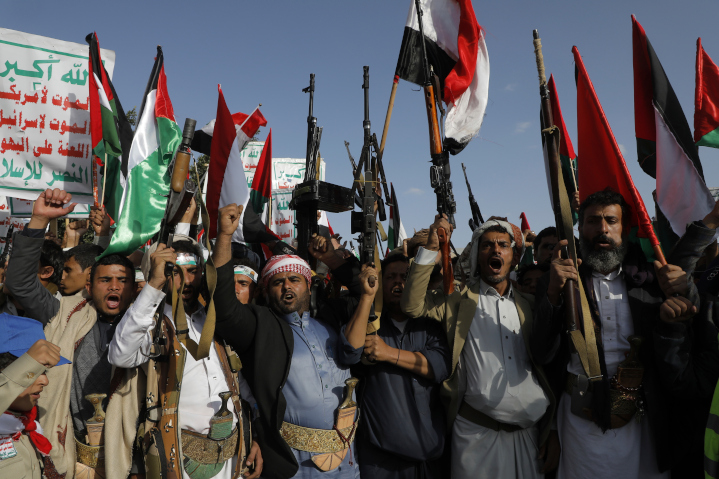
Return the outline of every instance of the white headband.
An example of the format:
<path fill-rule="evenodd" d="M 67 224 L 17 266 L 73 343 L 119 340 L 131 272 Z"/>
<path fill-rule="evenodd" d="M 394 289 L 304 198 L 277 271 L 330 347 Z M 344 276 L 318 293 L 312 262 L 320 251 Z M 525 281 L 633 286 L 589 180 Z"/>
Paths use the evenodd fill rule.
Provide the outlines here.
<path fill-rule="evenodd" d="M 176 263 L 178 266 L 187 265 L 198 265 L 198 260 L 196 255 L 189 253 L 178 253 Z"/>
<path fill-rule="evenodd" d="M 244 275 L 248 277 L 256 284 L 258 280 L 258 273 L 248 266 L 242 265 L 235 265 L 234 268 L 234 275 Z"/>

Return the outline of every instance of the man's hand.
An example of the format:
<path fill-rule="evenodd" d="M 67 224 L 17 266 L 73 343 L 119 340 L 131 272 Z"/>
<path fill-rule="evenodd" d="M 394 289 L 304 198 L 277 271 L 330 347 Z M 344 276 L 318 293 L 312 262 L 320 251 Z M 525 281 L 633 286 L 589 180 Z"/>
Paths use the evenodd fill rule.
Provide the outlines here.
<path fill-rule="evenodd" d="M 368 299 L 374 299 L 379 287 L 378 272 L 370 265 L 366 264 L 361 266 L 361 272 L 359 276 L 359 279 L 362 285 L 362 296 Z"/>
<path fill-rule="evenodd" d="M 397 350 L 388 346 L 381 338 L 378 334 L 372 334 L 365 337 L 364 353 L 371 362 L 380 361 L 394 362 L 397 358 Z M 392 355 L 392 351 L 396 351 L 394 355 Z"/>
<path fill-rule="evenodd" d="M 540 459 L 544 461 L 544 465 L 540 472 L 540 473 L 545 474 L 552 471 L 558 466 L 561 448 L 557 430 L 551 430 L 547 442 L 539 448 L 538 454 Z"/>
<path fill-rule="evenodd" d="M 193 197 L 191 200 L 190 204 L 187 209 L 180 221 L 180 223 L 184 223 L 197 224 L 198 216 L 198 210 L 195 198 Z"/>
<path fill-rule="evenodd" d="M 70 203 L 72 199 L 72 195 L 63 190 L 57 189 L 48 189 L 39 195 L 33 206 L 33 210 L 31 219 L 27 228 L 38 229 L 45 229 L 51 220 L 67 215 L 73 211 L 77 203 Z M 65 207 L 66 203 L 69 206 Z"/>
<path fill-rule="evenodd" d="M 571 208 L 574 212 L 578 212 L 580 207 L 580 200 L 579 191 L 577 191 L 572 195 L 571 202 Z"/>
<path fill-rule="evenodd" d="M 89 216 L 89 220 L 92 227 L 96 236 L 109 236 L 110 228 L 110 219 L 106 212 L 105 207 L 99 208 L 92 205 Z"/>
<path fill-rule="evenodd" d="M 703 220 L 704 225 L 708 228 L 715 229 L 719 227 L 719 201 L 717 201 L 714 206 L 712 210 L 707 214 Z"/>
<path fill-rule="evenodd" d="M 697 308 L 685 298 L 680 296 L 673 296 L 664 301 L 660 308 L 660 319 L 668 323 L 685 321 L 694 316 L 697 312 Z"/>
<path fill-rule="evenodd" d="M 66 222 L 66 227 L 61 246 L 64 248 L 71 248 L 80 244 L 82 237 L 88 230 L 87 220 L 78 220 L 71 222 Z"/>
<path fill-rule="evenodd" d="M 251 448 L 246 460 L 246 465 L 253 471 L 250 473 L 248 472 L 243 475 L 248 479 L 254 479 L 259 478 L 263 469 L 263 460 L 261 451 L 259 445 L 256 441 L 253 441 Z"/>
<path fill-rule="evenodd" d="M 165 284 L 167 279 L 165 276 L 165 267 L 166 263 L 176 264 L 177 256 L 172 248 L 167 248 L 165 244 L 160 243 L 155 251 L 150 255 L 151 263 L 150 278 L 147 280 L 149 285 L 158 290 L 162 290 Z"/>
<path fill-rule="evenodd" d="M 435 222 L 431 225 L 429 229 L 429 233 L 427 243 L 424 247 L 424 249 L 432 251 L 439 251 L 439 241 L 437 231 L 439 228 L 443 228 L 446 232 L 447 236 L 447 241 L 449 241 L 451 236 L 452 228 L 445 214 L 440 215 L 435 215 Z"/>
<path fill-rule="evenodd" d="M 241 215 L 243 209 L 242 205 L 237 205 L 233 203 L 219 209 L 218 216 L 218 236 L 232 236 L 238 228 Z"/>
<path fill-rule="evenodd" d="M 334 252 L 335 248 L 332 241 L 328 241 L 326 237 L 313 233 L 308 245 L 308 251 L 312 257 L 326 263 L 325 259 L 329 256 L 334 256 Z"/>
<path fill-rule="evenodd" d="M 655 270 L 657 273 L 660 287 L 667 298 L 677 294 L 682 296 L 686 295 L 688 289 L 688 278 L 686 272 L 679 266 L 669 264 L 662 266 L 660 262 L 655 260 L 654 263 Z"/>
<path fill-rule="evenodd" d="M 578 281 L 578 274 L 573 261 L 570 259 L 562 259 L 561 254 L 562 248 L 568 245 L 568 240 L 563 240 L 558 242 L 553 251 L 550 267 L 550 279 L 547 293 L 550 303 L 556 306 L 560 301 L 560 295 L 567 280 Z"/>
<path fill-rule="evenodd" d="M 60 347 L 43 339 L 37 341 L 28 349 L 27 354 L 39 363 L 48 368 L 55 366 L 59 361 L 61 356 Z"/>

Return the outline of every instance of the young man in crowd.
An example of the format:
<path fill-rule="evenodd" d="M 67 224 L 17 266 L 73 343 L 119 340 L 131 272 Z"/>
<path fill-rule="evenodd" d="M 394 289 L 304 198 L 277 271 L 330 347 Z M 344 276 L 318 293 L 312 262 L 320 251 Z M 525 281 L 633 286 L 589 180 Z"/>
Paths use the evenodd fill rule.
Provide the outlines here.
<path fill-rule="evenodd" d="M 0 387 L 0 409 L 5 413 L 0 416 L 0 477 L 38 479 L 42 477 L 44 467 L 51 464 L 49 456 L 52 447 L 36 420 L 38 414 L 37 403 L 48 381 L 45 373 L 47 369 L 69 363 L 66 359 L 61 357 L 59 347 L 45 340 L 41 325 L 34 320 L 0 313 Z"/>
<path fill-rule="evenodd" d="M 364 420 L 358 434 L 358 451 L 361 476 L 380 479 L 441 478 L 441 472 L 438 460 L 444 450 L 446 421 L 439 397 L 439 386 L 449 375 L 451 353 L 440 323 L 430 318 L 409 319 L 399 308 L 409 267 L 409 259 L 401 253 L 394 253 L 385 258 L 382 264 L 382 315 L 379 329 L 375 335 L 366 335 L 369 309 L 374 300 L 378 285 L 366 288 L 354 316 L 342 331 L 342 361 L 347 364 L 356 364 L 354 368 L 363 382 L 362 409 Z M 367 366 L 360 364 L 363 347 L 366 358 L 375 364 Z M 372 268 L 370 274 L 378 274 Z"/>
<path fill-rule="evenodd" d="M 582 261 L 578 272 L 571 259 L 564 260 L 559 256 L 566 240 L 559 242 L 551 260 L 550 272 L 537 287 L 537 307 L 530 340 L 532 355 L 537 362 L 559 367 L 565 378 L 557 420 L 562 449 L 558 478 L 590 477 L 601 478 L 669 478 L 671 469 L 679 459 L 672 444 L 670 415 L 686 418 L 687 410 L 672 408 L 672 395 L 668 385 L 676 381 L 688 381 L 695 372 L 683 373 L 686 367 L 684 347 L 679 347 L 688 331 L 680 325 L 695 313 L 698 300 L 695 288 L 690 288 L 687 276 L 678 266 L 647 263 L 640 249 L 628 243 L 629 209 L 623 197 L 610 189 L 590 194 L 579 207 L 579 230 Z M 581 280 L 589 305 L 590 317 L 579 316 L 577 327 L 583 334 L 582 339 L 568 337 L 563 286 L 568 279 Z M 687 388 L 685 395 L 690 400 L 697 392 Z M 575 350 L 586 351 L 586 361 L 582 360 Z M 580 345 L 572 348 L 569 343 L 579 341 Z M 587 334 L 589 324 L 595 334 Z"/>
<path fill-rule="evenodd" d="M 136 473 L 141 464 L 133 463 L 133 442 L 136 436 L 135 425 L 144 396 L 143 383 L 139 378 L 144 373 L 133 370 L 114 370 L 107 358 L 107 350 L 118 322 L 131 302 L 134 285 L 133 265 L 125 256 L 109 255 L 91 265 L 90 276 L 81 293 L 57 300 L 43 287 L 33 269 L 19 267 L 17 263 L 36 265 L 40 254 L 41 240 L 50 221 L 66 215 L 74 209 L 71 195 L 63 190 L 56 189 L 43 191 L 35 202 L 31 219 L 22 233 L 28 241 L 25 254 L 12 254 L 8 268 L 8 287 L 29 317 L 43 324 L 47 339 L 60 347 L 63 356 L 73 361 L 73 368 L 59 368 L 48 372 L 50 384 L 39 403 L 41 424 L 53 446 L 51 456 L 57 473 L 73 475 L 73 471 L 100 470 L 109 479 L 125 479 L 130 471 Z M 85 398 L 89 394 L 107 394 L 108 400 L 104 439 L 105 464 L 90 461 L 93 444 L 87 444 L 87 423 L 95 414 L 94 406 Z M 21 240 L 14 246 L 22 252 Z"/>
<path fill-rule="evenodd" d="M 412 318 L 428 317 L 441 322 L 453 350 L 450 376 L 443 384 L 441 393 L 447 414 L 452 443 L 451 474 L 453 478 L 538 478 L 556 466 L 559 450 L 556 433 L 550 431 L 555 409 L 555 400 L 545 373 L 528 350 L 532 319 L 531 297 L 526 297 L 512 286 L 509 276 L 521 253 L 521 232 L 503 219 L 490 219 L 474 230 L 472 238 L 470 285 L 462 291 L 446 295 L 442 290 L 426 291 L 439 247 L 437 228 L 443 228 L 451 235 L 450 225 L 445 218 L 437 216 L 430 230 L 427 244 L 418 251 L 408 276 L 406 289 L 401 301 L 402 311 Z"/>
<path fill-rule="evenodd" d="M 218 234 L 214 252 L 214 262 L 217 269 L 217 288 L 214 296 L 217 313 L 216 332 L 239 353 L 243 364 L 243 371 L 257 400 L 260 415 L 254 426 L 264 455 L 266 476 L 280 478 L 356 478 L 360 475 L 354 449 L 350 447 L 354 439 L 354 426 L 335 430 L 335 413 L 342 402 L 345 380 L 350 378 L 349 366 L 341 363 L 340 351 L 342 344 L 339 334 L 339 325 L 349 319 L 354 309 L 342 309 L 346 302 L 339 300 L 337 304 L 320 302 L 316 319 L 310 315 L 310 289 L 311 271 L 309 265 L 297 256 L 285 255 L 273 257 L 264 268 L 260 278 L 269 307 L 242 304 L 237 298 L 234 289 L 234 269 L 231 259 L 231 239 L 239 224 L 242 208 L 232 204 L 219 209 L 218 218 Z M 316 235 L 308 246 L 311 255 L 331 268 L 334 275 L 347 285 L 356 302 L 362 291 L 357 263 L 343 261 L 335 254 L 326 238 Z"/>
<path fill-rule="evenodd" d="M 547 227 L 540 231 L 534 240 L 533 244 L 534 254 L 534 258 L 537 265 L 549 265 L 552 255 L 552 253 L 558 241 L 556 227 Z"/>
<path fill-rule="evenodd" d="M 238 300 L 243 304 L 247 304 L 256 298 L 259 292 L 258 280 L 259 276 L 258 271 L 259 269 L 253 260 L 246 258 L 233 258 L 234 279 L 235 291 Z"/>
<path fill-rule="evenodd" d="M 179 377 L 179 399 L 174 429 L 185 456 L 181 462 L 184 478 L 197 471 L 200 463 L 206 468 L 212 467 L 216 479 L 230 479 L 248 466 L 253 466 L 249 478 L 258 478 L 264 465 L 258 443 L 245 444 L 246 451 L 238 449 L 243 440 L 237 436 L 243 433 L 240 420 L 240 387 L 236 379 L 237 371 L 231 371 L 229 355 L 220 343 L 212 344 L 207 358 L 195 358 L 182 342 L 172 346 L 182 354 L 183 360 L 178 362 L 178 371 L 172 371 L 171 375 Z M 146 253 L 142 266 L 149 280 L 120 322 L 108 352 L 109 361 L 119 368 L 138 368 L 149 361 L 153 340 L 152 332 L 155 328 L 155 314 L 160 304 L 164 303 L 164 315 L 173 318 L 172 304 L 168 304 L 164 290 L 166 281 L 165 267 L 168 263 L 176 265 L 171 287 L 177 289 L 183 304 L 188 338 L 198 344 L 208 315 L 199 301 L 202 285 L 204 263 L 199 245 L 186 235 L 175 235 L 171 249 L 159 244 Z M 233 397 L 226 403 L 228 411 L 233 415 L 232 427 L 221 438 L 211 425 L 224 403 L 219 394 L 229 390 Z M 173 441 L 165 440 L 165 450 L 158 451 L 166 462 L 170 462 Z M 182 284 L 180 274 L 184 275 L 184 287 L 180 290 Z M 246 464 L 241 463 L 246 457 Z"/>

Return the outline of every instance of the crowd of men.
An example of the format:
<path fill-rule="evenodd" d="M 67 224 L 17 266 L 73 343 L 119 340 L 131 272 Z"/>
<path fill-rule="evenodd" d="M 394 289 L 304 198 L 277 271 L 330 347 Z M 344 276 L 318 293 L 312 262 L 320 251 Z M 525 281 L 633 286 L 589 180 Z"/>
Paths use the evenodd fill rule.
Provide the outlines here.
<path fill-rule="evenodd" d="M 343 248 L 337 236 L 312 235 L 307 259 L 287 254 L 265 257 L 233 241 L 243 208 L 233 204 L 220 208 L 211 252 L 196 240 L 194 202 L 169 245 L 156 242 L 131 255 L 104 254 L 111 231 L 105 211 L 93 207 L 89 221 L 68 224 L 62 246 L 47 237 L 48 225 L 73 209 L 71 194 L 55 189 L 39 194 L 29 224 L 14 236 L 2 286 L 0 326 L 0 478 L 286 478 L 682 478 L 719 476 L 719 400 L 712 402 L 719 375 L 719 262 L 716 245 L 719 204 L 704 218 L 697 218 L 667 257 L 668 265 L 648 261 L 641 247 L 629 240 L 627 203 L 612 190 L 597 191 L 575 206 L 578 216 L 578 263 L 561 255 L 568 244 L 552 226 L 535 235 L 496 215 L 475 228 L 462 256 L 454 258 L 456 280 L 451 293 L 444 288 L 438 229 L 451 236 L 452 228 L 443 215 L 377 264 L 364 264 Z M 81 242 L 85 227 L 94 231 L 94 244 Z"/>

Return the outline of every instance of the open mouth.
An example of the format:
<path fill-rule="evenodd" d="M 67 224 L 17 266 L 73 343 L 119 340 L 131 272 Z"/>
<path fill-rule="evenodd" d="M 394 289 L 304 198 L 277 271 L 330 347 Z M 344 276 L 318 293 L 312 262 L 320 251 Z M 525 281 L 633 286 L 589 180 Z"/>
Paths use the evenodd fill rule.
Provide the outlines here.
<path fill-rule="evenodd" d="M 281 298 L 284 303 L 291 303 L 294 301 L 295 297 L 294 293 L 288 292 L 283 295 L 282 296 Z"/>
<path fill-rule="evenodd" d="M 120 296 L 115 294 L 112 294 L 107 296 L 106 300 L 106 304 L 110 310 L 118 309 L 120 305 Z"/>
<path fill-rule="evenodd" d="M 403 293 L 403 288 L 399 286 L 396 286 L 392 288 L 391 293 L 396 296 L 401 296 Z"/>
<path fill-rule="evenodd" d="M 608 236 L 604 235 L 602 235 L 594 240 L 594 244 L 595 248 L 604 249 L 609 249 L 614 247 L 614 243 Z"/>
<path fill-rule="evenodd" d="M 500 274 L 501 270 L 503 266 L 503 262 L 501 258 L 495 257 L 489 259 L 488 265 L 492 273 L 496 275 L 496 274 Z"/>

